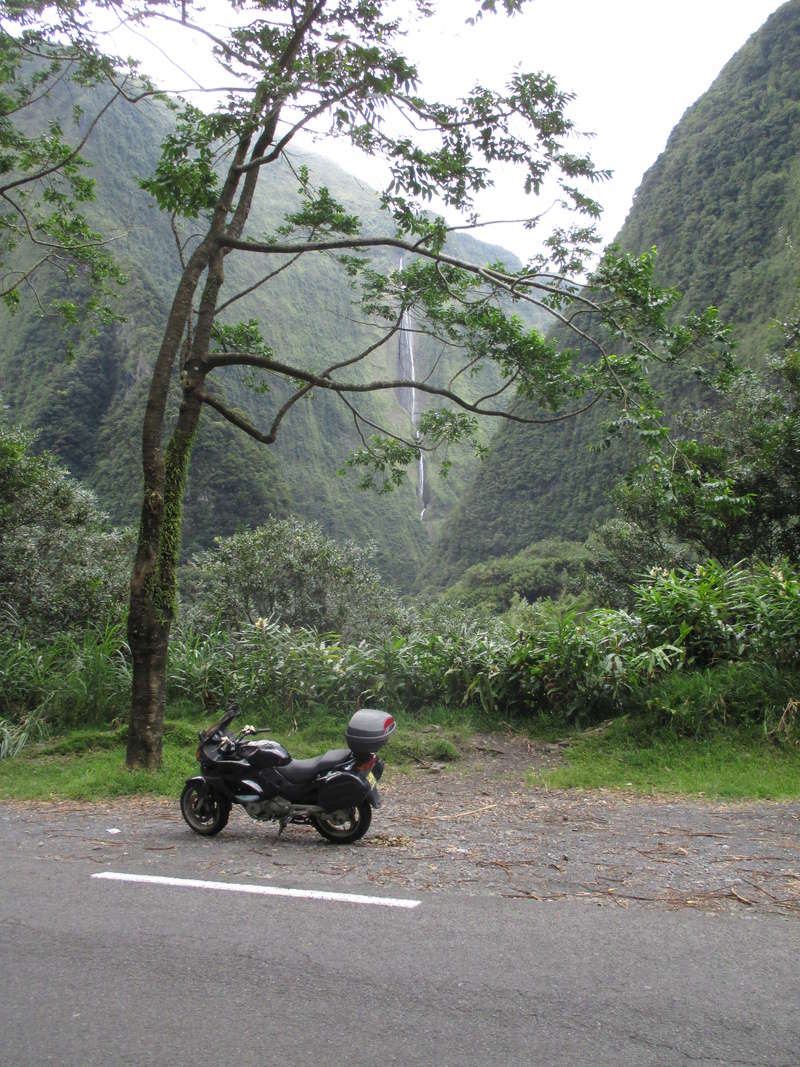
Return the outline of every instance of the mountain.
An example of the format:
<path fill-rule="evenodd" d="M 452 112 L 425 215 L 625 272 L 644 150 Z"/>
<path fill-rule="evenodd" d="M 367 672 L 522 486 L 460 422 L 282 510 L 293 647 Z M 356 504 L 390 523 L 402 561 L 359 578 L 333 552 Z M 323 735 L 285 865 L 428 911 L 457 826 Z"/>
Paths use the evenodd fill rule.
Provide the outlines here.
<path fill-rule="evenodd" d="M 717 305 L 724 320 L 734 326 L 743 362 L 758 366 L 780 339 L 774 324 L 786 316 L 797 301 L 800 260 L 800 0 L 792 0 L 776 11 L 725 67 L 708 91 L 684 115 L 670 136 L 664 152 L 645 175 L 616 243 L 637 254 L 655 245 L 658 250 L 656 282 L 678 288 L 683 294 L 681 312 Z M 456 508 L 448 517 L 423 576 L 425 584 L 444 585 L 475 563 L 497 556 L 513 555 L 532 542 L 552 537 L 582 540 L 594 524 L 608 516 L 607 492 L 624 469 L 628 453 L 624 443 L 600 454 L 589 449 L 597 438 L 603 415 L 557 427 L 529 430 L 508 423 L 495 434 L 489 455 Z M 685 386 L 668 385 L 672 403 L 686 395 Z"/>
<path fill-rule="evenodd" d="M 40 432 L 39 446 L 56 451 L 76 476 L 95 489 L 116 522 L 136 522 L 141 496 L 139 449 L 143 408 L 152 364 L 180 267 L 168 219 L 158 211 L 136 180 L 153 172 L 162 140 L 173 124 L 172 111 L 151 100 L 132 107 L 118 103 L 94 131 L 85 150 L 98 191 L 91 218 L 104 234 L 112 235 L 115 254 L 130 278 L 118 297 L 123 321 L 103 329 L 99 336 L 82 341 L 75 361 L 64 360 L 65 337 L 54 317 L 40 313 L 53 297 L 64 296 L 61 279 L 52 276 L 40 285 L 38 301 L 25 301 L 17 313 L 0 312 L 4 341 L 0 357 L 0 393 L 12 420 Z M 290 511 L 320 522 L 329 535 L 377 544 L 377 566 L 401 588 L 409 588 L 434 532 L 463 489 L 472 460 L 456 452 L 448 479 L 442 480 L 430 466 L 426 474 L 424 523 L 416 471 L 391 495 L 359 492 L 354 475 L 336 477 L 349 449 L 360 444 L 351 413 L 335 396 L 317 395 L 293 407 L 272 449 L 255 444 L 208 408 L 193 453 L 185 508 L 184 544 L 187 551 L 209 544 L 212 538 Z M 369 345 L 377 335 L 361 321 L 344 273 L 333 258 L 306 256 L 262 290 L 255 285 L 276 263 L 230 256 L 223 297 L 254 288 L 230 309 L 230 322 L 258 318 L 277 357 L 301 358 L 310 369 L 321 369 Z M 323 185 L 364 221 L 364 230 L 390 232 L 391 221 L 380 212 L 377 193 L 320 156 L 296 153 L 292 166 L 270 167 L 261 184 L 247 232 L 255 237 L 276 229 L 287 211 L 297 210 L 297 167 L 306 165 L 316 186 Z M 289 393 L 280 382 L 267 394 L 250 389 L 246 373 L 231 370 L 223 380 L 227 398 L 265 429 Z M 39 122 L 58 116 L 66 127 L 76 102 L 89 117 L 104 98 L 100 89 L 87 99 L 70 82 L 61 82 L 58 96 L 43 101 Z M 408 434 L 409 416 L 401 398 L 388 392 L 366 397 L 358 406 L 371 420 Z M 454 370 L 452 357 L 424 337 L 412 339 L 418 372 L 445 383 Z M 409 351 L 394 340 L 376 351 L 353 375 L 393 377 Z M 516 262 L 508 252 L 457 234 L 448 248 L 470 260 Z M 471 388 L 484 391 L 488 380 L 477 378 Z M 398 262 L 385 254 L 383 266 Z"/>

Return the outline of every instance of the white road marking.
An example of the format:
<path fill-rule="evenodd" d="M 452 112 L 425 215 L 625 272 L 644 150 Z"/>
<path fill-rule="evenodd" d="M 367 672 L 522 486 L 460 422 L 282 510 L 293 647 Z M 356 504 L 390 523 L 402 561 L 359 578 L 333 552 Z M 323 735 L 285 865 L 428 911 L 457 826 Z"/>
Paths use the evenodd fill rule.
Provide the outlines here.
<path fill-rule="evenodd" d="M 102 872 L 92 874 L 92 878 L 106 880 L 159 885 L 174 887 L 208 889 L 273 896 L 279 896 L 410 909 L 418 907 L 422 901 L 398 898 L 378 897 L 356 894 L 286 888 L 264 885 L 211 881 L 196 879 L 134 874 L 114 872 Z"/>

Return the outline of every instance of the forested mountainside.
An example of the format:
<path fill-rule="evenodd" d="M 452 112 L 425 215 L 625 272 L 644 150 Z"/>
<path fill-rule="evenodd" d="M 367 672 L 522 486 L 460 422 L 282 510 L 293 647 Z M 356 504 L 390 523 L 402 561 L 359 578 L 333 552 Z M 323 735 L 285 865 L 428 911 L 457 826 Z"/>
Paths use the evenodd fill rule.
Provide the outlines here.
<path fill-rule="evenodd" d="M 161 103 L 146 101 L 134 107 L 118 102 L 93 133 L 83 154 L 91 161 L 98 196 L 90 215 L 104 234 L 114 235 L 113 249 L 130 278 L 118 301 L 124 319 L 79 344 L 77 359 L 64 359 L 66 336 L 57 318 L 41 313 L 53 297 L 69 295 L 55 277 L 14 314 L 1 310 L 4 341 L 0 355 L 0 394 L 10 420 L 40 432 L 39 445 L 57 453 L 77 477 L 95 489 L 116 522 L 136 522 L 140 503 L 140 435 L 149 374 L 179 271 L 178 257 L 169 222 L 136 181 L 153 173 L 161 143 L 174 118 Z M 317 395 L 293 408 L 274 447 L 261 446 L 207 409 L 192 458 L 184 522 L 185 549 L 207 545 L 212 538 L 290 511 L 319 522 L 331 536 L 377 543 L 377 565 L 402 588 L 408 586 L 437 526 L 463 488 L 472 458 L 456 454 L 447 480 L 440 479 L 429 463 L 425 522 L 421 522 L 416 472 L 395 493 L 384 495 L 359 491 L 355 475 L 336 476 L 350 448 L 359 445 L 351 413 L 331 395 Z M 344 274 L 334 259 L 305 259 L 231 307 L 230 322 L 259 318 L 267 324 L 266 339 L 277 355 L 303 359 L 312 370 L 349 357 L 377 336 L 362 323 Z M 308 166 L 314 186 L 323 186 L 375 229 L 381 222 L 376 192 L 319 156 L 294 157 L 293 167 Z M 289 210 L 297 210 L 297 169 L 272 168 L 259 195 L 250 233 L 272 232 Z M 250 390 L 243 375 L 230 374 L 225 384 L 228 399 L 265 428 L 287 394 L 280 385 L 267 395 Z M 410 429 L 401 398 L 387 392 L 361 400 L 359 407 L 369 417 L 402 432 Z M 449 358 L 422 337 L 413 338 L 418 371 L 446 381 L 452 370 Z M 248 288 L 277 264 L 249 263 L 229 269 L 222 298 Z M 475 261 L 517 261 L 501 249 L 458 235 L 452 241 L 453 252 Z M 398 342 L 378 350 L 358 373 L 397 377 Z M 67 81 L 61 99 L 47 101 L 47 119 L 54 111 L 63 113 L 65 128 L 73 103 L 81 102 L 88 117 L 101 95 L 79 100 Z"/>
<path fill-rule="evenodd" d="M 724 68 L 709 90 L 688 110 L 670 136 L 665 151 L 645 175 L 617 242 L 636 254 L 657 246 L 657 282 L 677 287 L 684 295 L 682 309 L 701 310 L 712 303 L 735 328 L 742 360 L 757 366 L 780 339 L 773 326 L 797 303 L 800 274 L 800 0 L 792 0 L 777 11 Z M 604 417 L 598 417 L 547 428 L 524 429 L 509 423 L 498 430 L 488 456 L 456 509 L 448 516 L 424 576 L 425 584 L 447 584 L 471 565 L 496 556 L 513 555 L 532 542 L 551 537 L 582 540 L 594 524 L 609 515 L 606 493 L 625 467 L 627 449 L 623 443 L 601 453 L 589 451 Z M 673 404 L 687 394 L 687 385 L 675 381 L 667 386 Z"/>

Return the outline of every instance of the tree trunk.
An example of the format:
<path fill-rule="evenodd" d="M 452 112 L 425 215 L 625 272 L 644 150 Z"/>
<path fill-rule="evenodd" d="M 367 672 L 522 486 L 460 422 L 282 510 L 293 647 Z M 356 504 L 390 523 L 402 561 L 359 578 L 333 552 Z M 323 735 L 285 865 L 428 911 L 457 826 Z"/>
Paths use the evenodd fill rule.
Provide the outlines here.
<path fill-rule="evenodd" d="M 141 768 L 151 771 L 157 770 L 161 765 L 166 673 L 169 632 L 169 625 L 160 625 L 153 620 L 143 624 L 138 621 L 131 627 L 129 615 L 129 631 L 128 638 L 133 661 L 132 703 L 126 759 L 128 768 Z"/>
<path fill-rule="evenodd" d="M 144 490 L 137 552 L 132 574 L 128 629 L 128 641 L 133 661 L 132 702 L 126 763 L 129 768 L 157 769 L 161 763 L 169 635 L 176 608 L 178 559 L 180 551 L 183 498 L 192 445 L 202 411 L 202 392 L 218 294 L 223 283 L 225 251 L 218 247 L 217 238 L 223 230 L 240 175 L 232 166 L 209 233 L 192 255 L 178 286 L 153 374 L 144 421 L 142 443 Z M 179 357 L 183 394 L 177 421 L 165 453 L 161 452 L 170 378 Z M 203 272 L 207 272 L 194 331 L 189 328 L 194 297 Z M 236 162 L 243 160 L 250 139 L 245 137 L 237 150 Z"/>
<path fill-rule="evenodd" d="M 128 625 L 128 640 L 133 662 L 132 702 L 126 762 L 129 768 L 158 769 L 161 763 L 168 646 L 177 593 L 176 573 L 181 537 L 182 504 L 192 444 L 200 417 L 202 374 L 185 374 L 184 393 L 176 426 L 169 443 L 159 476 L 145 489 L 137 554 L 133 569 Z"/>

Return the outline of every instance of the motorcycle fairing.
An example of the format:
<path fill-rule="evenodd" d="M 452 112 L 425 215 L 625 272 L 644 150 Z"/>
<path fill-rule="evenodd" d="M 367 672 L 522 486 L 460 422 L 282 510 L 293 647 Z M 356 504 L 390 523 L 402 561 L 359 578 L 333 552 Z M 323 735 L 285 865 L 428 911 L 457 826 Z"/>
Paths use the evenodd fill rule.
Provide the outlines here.
<path fill-rule="evenodd" d="M 239 752 L 250 765 L 258 770 L 275 766 L 284 766 L 290 764 L 291 757 L 286 749 L 277 742 L 268 740 L 249 741 L 239 746 Z"/>

